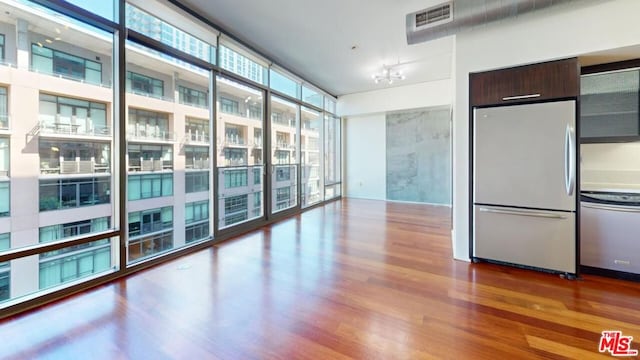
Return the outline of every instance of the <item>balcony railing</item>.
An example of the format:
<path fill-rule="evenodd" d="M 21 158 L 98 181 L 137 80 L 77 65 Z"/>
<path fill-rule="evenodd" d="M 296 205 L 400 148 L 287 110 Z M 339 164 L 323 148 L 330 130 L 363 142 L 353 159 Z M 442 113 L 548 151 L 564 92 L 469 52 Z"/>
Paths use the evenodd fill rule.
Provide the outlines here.
<path fill-rule="evenodd" d="M 168 131 L 157 126 L 151 126 L 147 124 L 137 124 L 133 125 L 130 125 L 128 129 L 127 134 L 130 139 L 143 140 L 175 141 L 175 133 Z"/>
<path fill-rule="evenodd" d="M 210 161 L 207 159 L 197 159 L 199 160 L 194 160 L 190 162 L 187 162 L 185 166 L 187 168 L 185 169 L 189 169 L 200 170 L 198 169 L 206 170 L 210 168 Z"/>
<path fill-rule="evenodd" d="M 169 170 L 173 170 L 173 166 L 172 162 L 167 161 L 159 159 L 137 159 L 135 160 L 130 160 L 128 168 L 130 172 L 137 172 L 141 171 L 148 172 Z"/>
<path fill-rule="evenodd" d="M 184 143 L 209 143 L 209 135 L 208 133 L 194 132 L 188 131 L 186 135 L 185 134 L 185 139 Z"/>
<path fill-rule="evenodd" d="M 91 118 L 78 118 L 75 116 L 61 116 L 59 113 L 54 116 L 40 115 L 48 119 L 41 119 L 39 123 L 39 133 L 46 134 L 53 134 L 75 136 L 90 136 L 111 137 L 111 131 L 110 127 L 103 125 L 95 125 Z"/>
<path fill-rule="evenodd" d="M 63 160 L 56 163 L 42 162 L 40 170 L 42 174 L 81 174 L 104 173 L 109 172 L 109 164 L 101 163 L 97 163 L 93 160 Z"/>
<path fill-rule="evenodd" d="M 247 144 L 245 140 L 242 136 L 238 136 L 237 134 L 226 134 L 224 143 L 225 145 L 238 146 L 246 146 Z"/>
<path fill-rule="evenodd" d="M 128 88 L 125 92 L 129 93 L 150 98 L 153 98 L 161 100 L 168 102 L 175 102 L 175 99 L 170 97 L 166 97 L 162 95 L 144 91 L 140 90 L 137 90 Z"/>
<path fill-rule="evenodd" d="M 107 88 L 111 88 L 111 83 L 105 83 L 98 81 L 89 80 L 79 77 L 71 76 L 67 74 L 62 74 L 51 70 L 45 69 L 39 69 L 31 66 L 30 71 L 33 72 L 48 75 L 62 79 L 70 80 L 88 84 Z"/>
<path fill-rule="evenodd" d="M 0 130 L 5 130 L 9 129 L 9 116 L 6 114 L 0 114 Z"/>

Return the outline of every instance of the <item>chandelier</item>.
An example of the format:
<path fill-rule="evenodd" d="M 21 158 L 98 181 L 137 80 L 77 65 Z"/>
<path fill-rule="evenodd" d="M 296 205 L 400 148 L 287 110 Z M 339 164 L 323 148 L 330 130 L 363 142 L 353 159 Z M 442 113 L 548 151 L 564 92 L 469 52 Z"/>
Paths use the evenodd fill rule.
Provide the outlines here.
<path fill-rule="evenodd" d="M 396 80 L 404 80 L 405 76 L 399 71 L 393 69 L 393 66 L 389 65 L 383 65 L 382 73 L 378 73 L 371 75 L 375 83 L 385 82 L 388 84 L 392 84 Z"/>

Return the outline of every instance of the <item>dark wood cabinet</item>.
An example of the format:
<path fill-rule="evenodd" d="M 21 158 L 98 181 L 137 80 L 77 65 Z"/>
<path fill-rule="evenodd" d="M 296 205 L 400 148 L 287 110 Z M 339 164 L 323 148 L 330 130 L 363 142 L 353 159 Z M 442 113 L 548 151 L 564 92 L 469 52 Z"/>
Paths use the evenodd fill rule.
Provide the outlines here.
<path fill-rule="evenodd" d="M 580 72 L 577 58 L 560 60 L 478 73 L 470 73 L 470 106 L 503 105 L 550 99 L 579 97 L 579 82 Z"/>

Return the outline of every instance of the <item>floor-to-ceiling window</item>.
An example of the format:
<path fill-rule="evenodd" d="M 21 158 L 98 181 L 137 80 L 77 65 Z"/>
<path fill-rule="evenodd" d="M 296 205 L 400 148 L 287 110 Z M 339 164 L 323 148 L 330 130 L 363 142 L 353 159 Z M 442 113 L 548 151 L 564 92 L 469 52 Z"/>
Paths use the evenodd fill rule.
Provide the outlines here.
<path fill-rule="evenodd" d="M 14 252 L 12 259 L 0 262 L 0 301 L 17 302 L 117 271 L 119 266 L 117 208 L 114 194 L 120 186 L 117 181 L 117 164 L 113 155 L 114 143 L 117 133 L 114 129 L 113 53 L 115 28 L 104 30 L 27 1 L 1 0 L 3 11 L 10 15 L 0 19 L 1 38 L 0 107 L 0 253 L 9 249 Z"/>
<path fill-rule="evenodd" d="M 276 213 L 294 207 L 298 205 L 298 156 L 299 133 L 298 129 L 299 123 L 299 111 L 300 107 L 294 103 L 287 101 L 275 96 L 271 96 L 271 110 L 270 135 L 271 161 L 270 165 L 271 179 L 271 197 L 272 201 L 271 212 Z"/>
<path fill-rule="evenodd" d="M 301 113 L 301 160 L 302 176 L 301 187 L 302 193 L 302 206 L 305 207 L 316 204 L 324 200 L 324 178 L 322 172 L 322 143 L 323 118 L 321 113 L 303 106 Z"/>
<path fill-rule="evenodd" d="M 325 194 L 325 199 L 328 200 L 341 196 L 341 133 L 340 118 L 330 114 L 325 115 L 324 138 L 324 172 Z"/>
<path fill-rule="evenodd" d="M 122 275 L 149 261 L 154 262 L 184 248 L 228 235 L 236 228 L 247 230 L 271 220 L 273 214 L 286 215 L 324 200 L 324 167 L 337 162 L 325 162 L 323 116 L 336 113 L 322 105 L 327 96 L 298 77 L 271 65 L 271 61 L 226 38 L 218 45 L 218 31 L 185 12 L 162 1 L 135 1 L 135 5 L 116 0 L 51 2 L 52 9 L 26 0 L 0 0 L 7 15 L 0 20 L 0 213 L 0 309 L 24 302 L 36 302 L 39 295 L 92 284 L 96 278 Z M 88 17 L 82 9 L 98 15 Z"/>
<path fill-rule="evenodd" d="M 250 220 L 260 218 L 264 215 L 264 192 L 263 173 L 264 169 L 263 140 L 264 119 L 263 112 L 264 98 L 263 91 L 226 78 L 217 77 L 218 115 L 216 123 L 217 137 L 217 165 L 218 187 L 217 191 L 218 213 L 218 227 L 221 229 Z"/>

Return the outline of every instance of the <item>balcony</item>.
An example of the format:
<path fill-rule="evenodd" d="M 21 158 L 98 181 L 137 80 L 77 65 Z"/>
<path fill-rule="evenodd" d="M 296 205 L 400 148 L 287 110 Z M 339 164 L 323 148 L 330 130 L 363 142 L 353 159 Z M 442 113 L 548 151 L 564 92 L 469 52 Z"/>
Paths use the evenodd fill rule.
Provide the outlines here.
<path fill-rule="evenodd" d="M 75 116 L 64 116 L 57 114 L 54 116 L 42 115 L 36 133 L 45 134 L 51 134 L 67 136 L 86 136 L 111 137 L 111 128 L 107 126 L 93 124 L 92 118 L 79 118 Z"/>
<path fill-rule="evenodd" d="M 49 69 L 40 68 L 36 67 L 31 67 L 30 70 L 31 72 L 43 74 L 55 77 L 62 79 L 74 81 L 87 84 L 94 85 L 106 88 L 111 88 L 111 84 L 95 79 L 88 79 L 84 77 L 65 74 Z"/>
<path fill-rule="evenodd" d="M 173 166 L 172 162 L 164 160 L 158 159 L 129 159 L 128 172 L 146 172 L 163 171 L 167 170 L 169 171 L 173 170 Z"/>
<path fill-rule="evenodd" d="M 6 114 L 0 114 L 0 130 L 8 130 L 9 128 L 9 116 Z"/>
<path fill-rule="evenodd" d="M 169 131 L 156 125 L 142 124 L 130 124 L 128 128 L 127 135 L 130 140 L 137 140 L 160 141 L 164 141 L 171 142 L 175 141 L 175 133 Z"/>
<path fill-rule="evenodd" d="M 238 146 L 243 147 L 247 146 L 247 143 L 243 136 L 238 136 L 237 134 L 227 133 L 225 137 L 224 144 L 226 146 Z"/>
<path fill-rule="evenodd" d="M 70 160 L 50 161 L 41 162 L 40 170 L 41 174 L 59 174 L 63 175 L 72 174 L 83 174 L 104 173 L 108 173 L 110 169 L 109 164 L 101 163 L 96 163 L 94 159 L 88 160 L 78 160 Z"/>
<path fill-rule="evenodd" d="M 210 163 L 209 159 L 196 159 L 198 160 L 188 161 L 188 159 L 185 165 L 186 169 L 195 170 L 206 170 L 210 169 Z"/>
<path fill-rule="evenodd" d="M 194 132 L 188 131 L 185 136 L 184 141 L 185 144 L 209 144 L 210 138 L 208 133 L 204 133 L 196 131 Z"/>

